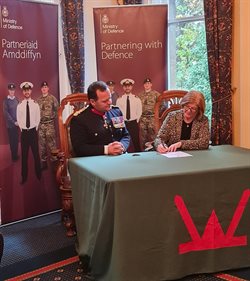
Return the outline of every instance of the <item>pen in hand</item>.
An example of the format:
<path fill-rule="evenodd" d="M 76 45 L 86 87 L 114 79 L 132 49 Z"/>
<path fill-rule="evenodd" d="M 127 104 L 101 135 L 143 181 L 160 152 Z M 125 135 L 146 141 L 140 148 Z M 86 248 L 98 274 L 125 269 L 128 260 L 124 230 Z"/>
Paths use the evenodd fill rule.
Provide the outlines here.
<path fill-rule="evenodd" d="M 164 148 L 168 148 L 166 144 L 163 142 L 162 144 Z"/>
<path fill-rule="evenodd" d="M 161 142 L 157 147 L 157 149 L 156 147 L 157 152 L 162 153 L 164 153 L 168 152 L 169 149 L 167 145 L 163 142 Z"/>

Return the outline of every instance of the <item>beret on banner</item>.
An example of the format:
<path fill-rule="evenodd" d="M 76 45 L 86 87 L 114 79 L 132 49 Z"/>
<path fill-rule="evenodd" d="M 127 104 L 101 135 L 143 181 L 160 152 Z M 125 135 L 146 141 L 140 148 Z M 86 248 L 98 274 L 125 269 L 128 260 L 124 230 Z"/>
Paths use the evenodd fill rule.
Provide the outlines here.
<path fill-rule="evenodd" d="M 145 78 L 143 82 L 143 84 L 148 83 L 146 82 L 152 83 L 151 79 L 149 78 Z"/>
<path fill-rule="evenodd" d="M 33 88 L 33 84 L 30 82 L 24 82 L 20 84 L 20 88 L 24 90 L 28 89 L 32 89 Z"/>
<path fill-rule="evenodd" d="M 121 80 L 120 84 L 124 86 L 129 85 L 134 85 L 135 81 L 131 79 L 127 78 L 126 78 L 122 80 Z"/>
<path fill-rule="evenodd" d="M 115 82 L 114 81 L 108 81 L 105 83 L 109 86 L 111 86 L 115 85 Z"/>
<path fill-rule="evenodd" d="M 41 88 L 45 86 L 48 86 L 48 83 L 45 81 L 44 80 L 41 84 Z"/>
<path fill-rule="evenodd" d="M 9 83 L 8 86 L 9 91 L 10 90 L 14 90 L 16 87 L 14 83 Z"/>

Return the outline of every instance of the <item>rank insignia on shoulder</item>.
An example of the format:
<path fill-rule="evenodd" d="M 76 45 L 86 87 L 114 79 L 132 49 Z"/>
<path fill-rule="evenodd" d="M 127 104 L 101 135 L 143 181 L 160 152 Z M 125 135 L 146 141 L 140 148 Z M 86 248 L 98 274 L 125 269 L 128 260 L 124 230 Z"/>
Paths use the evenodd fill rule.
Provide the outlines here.
<path fill-rule="evenodd" d="M 113 126 L 115 127 L 113 128 L 124 128 L 125 126 L 125 124 L 123 116 L 117 116 L 119 117 L 115 117 L 111 118 Z"/>
<path fill-rule="evenodd" d="M 84 107 L 76 111 L 73 115 L 73 116 L 77 116 L 87 108 L 87 107 L 88 106 Z"/>
<path fill-rule="evenodd" d="M 112 108 L 115 109 L 119 108 L 119 107 L 115 105 L 111 105 Z"/>

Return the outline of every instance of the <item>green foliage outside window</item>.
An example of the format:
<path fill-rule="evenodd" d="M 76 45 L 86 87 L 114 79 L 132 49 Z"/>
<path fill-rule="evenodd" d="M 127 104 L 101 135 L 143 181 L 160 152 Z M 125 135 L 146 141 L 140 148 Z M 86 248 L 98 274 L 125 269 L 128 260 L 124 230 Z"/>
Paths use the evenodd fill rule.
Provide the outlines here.
<path fill-rule="evenodd" d="M 169 4 L 171 5 L 175 5 L 176 7 L 176 18 L 191 17 L 198 16 L 202 16 L 204 15 L 204 11 L 203 0 L 169 0 Z"/>
<path fill-rule="evenodd" d="M 200 91 L 204 94 L 206 102 L 206 110 L 205 114 L 211 119 L 212 106 L 211 103 L 211 94 L 209 81 L 207 57 L 206 39 L 203 0 L 168 0 L 169 10 L 169 60 L 171 64 L 169 76 L 171 77 L 169 88 L 173 88 L 191 90 L 191 89 Z"/>
<path fill-rule="evenodd" d="M 201 91 L 205 95 L 206 105 L 206 115 L 211 119 L 211 95 L 209 81 L 207 59 L 206 40 L 205 36 L 204 23 L 200 22 L 191 22 L 193 23 L 180 24 L 178 30 L 179 28 L 179 34 L 176 40 L 176 84 L 177 88 L 187 89 L 189 90 L 193 89 Z"/>

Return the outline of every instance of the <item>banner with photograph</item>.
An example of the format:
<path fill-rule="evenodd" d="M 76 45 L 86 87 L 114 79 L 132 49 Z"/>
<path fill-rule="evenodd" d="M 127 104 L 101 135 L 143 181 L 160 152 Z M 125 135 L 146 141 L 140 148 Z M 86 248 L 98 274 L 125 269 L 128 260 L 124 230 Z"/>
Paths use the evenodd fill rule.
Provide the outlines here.
<path fill-rule="evenodd" d="M 56 5 L 15 0 L 0 0 L 0 30 L 1 34 L 0 43 L 0 99 L 1 104 L 0 117 L 0 155 L 1 223 L 7 223 L 29 217 L 52 211 L 60 208 L 60 196 L 56 183 L 50 154 L 48 158 L 48 167 L 41 172 L 40 167 L 41 144 L 36 127 L 32 136 L 28 130 L 29 140 L 23 135 L 15 119 L 17 104 L 21 104 L 24 97 L 23 91 L 20 87 L 21 83 L 26 81 L 33 84 L 31 96 L 37 106 L 41 97 L 41 85 L 44 80 L 48 83 L 49 91 L 58 101 L 59 97 L 58 50 L 58 6 Z M 34 124 L 35 117 L 33 112 L 30 116 L 30 125 Z M 57 123 L 51 122 L 49 131 L 55 129 Z M 40 102 L 39 107 L 49 111 L 47 103 L 42 106 Z M 28 150 L 28 155 L 25 160 L 23 155 L 24 149 Z M 25 113 L 20 111 L 20 119 L 25 118 Z M 47 116 L 49 123 L 52 119 L 56 120 L 54 116 Z M 28 177 L 23 178 L 26 172 Z M 20 139 L 26 138 L 22 143 Z M 15 91 L 10 94 L 9 90 Z"/>
<path fill-rule="evenodd" d="M 94 8 L 94 18 L 97 64 L 97 75 L 99 80 L 107 81 L 112 80 L 116 82 L 118 93 L 122 90 L 119 84 L 122 79 L 127 78 L 132 78 L 135 82 L 133 89 L 134 95 L 143 89 L 143 82 L 146 77 L 152 79 L 154 89 L 160 92 L 166 89 L 167 81 L 167 5 L 134 5 L 132 6 L 126 6 L 99 8 Z"/>

